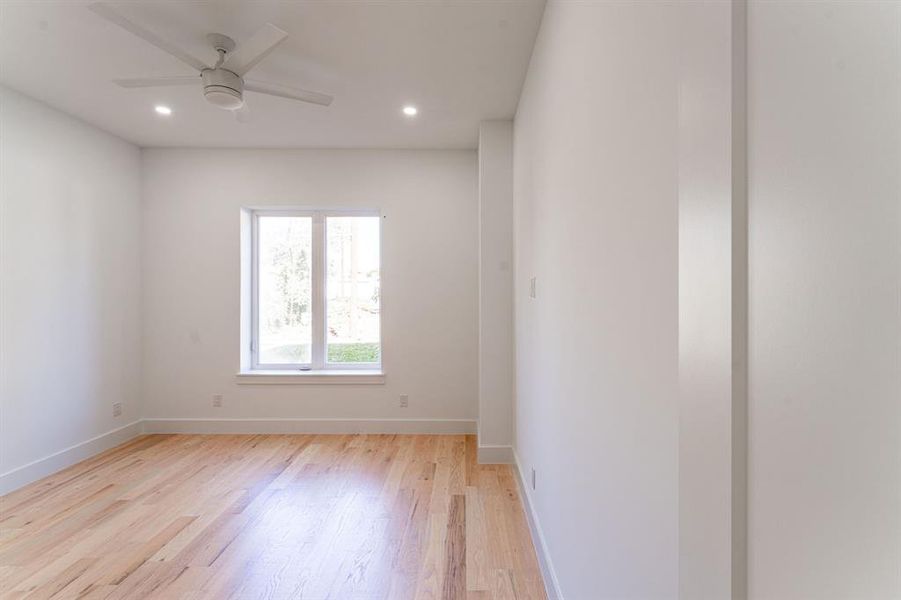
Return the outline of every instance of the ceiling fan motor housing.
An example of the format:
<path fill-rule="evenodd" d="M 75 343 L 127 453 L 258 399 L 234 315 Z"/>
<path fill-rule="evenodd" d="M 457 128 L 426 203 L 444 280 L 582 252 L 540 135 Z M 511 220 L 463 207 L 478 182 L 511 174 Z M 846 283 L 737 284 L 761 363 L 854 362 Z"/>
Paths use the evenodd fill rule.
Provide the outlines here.
<path fill-rule="evenodd" d="M 228 110 L 237 110 L 243 106 L 243 79 L 227 69 L 219 68 L 217 69 L 206 69 L 202 71 L 202 78 L 204 89 L 204 95 L 207 101 L 216 106 Z"/>

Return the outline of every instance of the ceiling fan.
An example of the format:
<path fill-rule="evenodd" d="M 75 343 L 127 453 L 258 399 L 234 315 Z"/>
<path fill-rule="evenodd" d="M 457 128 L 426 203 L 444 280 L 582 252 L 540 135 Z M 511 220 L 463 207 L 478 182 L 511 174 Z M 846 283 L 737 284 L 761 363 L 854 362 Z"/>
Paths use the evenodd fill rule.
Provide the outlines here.
<path fill-rule="evenodd" d="M 333 99 L 330 95 L 281 85 L 245 79 L 244 75 L 288 37 L 287 33 L 272 24 L 266 24 L 250 38 L 239 46 L 228 36 L 217 33 L 207 34 L 207 39 L 218 54 L 218 60 L 213 65 L 209 65 L 175 45 L 143 27 L 129 20 L 104 3 L 98 2 L 88 6 L 93 12 L 182 61 L 198 71 L 200 75 L 120 79 L 112 80 L 120 86 L 127 88 L 191 85 L 202 84 L 205 100 L 222 109 L 236 111 L 244 106 L 244 90 L 325 106 L 330 105 Z"/>

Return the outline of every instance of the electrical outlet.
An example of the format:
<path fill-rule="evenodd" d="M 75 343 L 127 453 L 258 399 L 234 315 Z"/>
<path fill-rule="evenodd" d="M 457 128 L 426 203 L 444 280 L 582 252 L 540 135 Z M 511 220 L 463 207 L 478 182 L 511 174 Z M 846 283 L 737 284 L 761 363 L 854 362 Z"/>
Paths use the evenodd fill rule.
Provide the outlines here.
<path fill-rule="evenodd" d="M 399 404 L 401 408 L 407 408 L 409 404 L 409 396 L 406 394 L 402 394 L 404 395 L 400 395 L 400 400 Z"/>
<path fill-rule="evenodd" d="M 122 412 L 122 403 L 120 402 L 115 402 L 117 403 L 113 403 L 112 407 L 113 411 L 113 417 L 117 417 L 121 416 Z"/>
<path fill-rule="evenodd" d="M 536 298 L 536 277 L 532 277 L 530 280 L 530 284 L 529 291 L 530 298 Z"/>
<path fill-rule="evenodd" d="M 213 407 L 222 407 L 223 396 L 220 394 L 213 395 L 212 402 Z"/>
<path fill-rule="evenodd" d="M 534 468 L 532 468 L 531 471 L 531 487 L 533 491 L 536 489 L 536 472 Z"/>

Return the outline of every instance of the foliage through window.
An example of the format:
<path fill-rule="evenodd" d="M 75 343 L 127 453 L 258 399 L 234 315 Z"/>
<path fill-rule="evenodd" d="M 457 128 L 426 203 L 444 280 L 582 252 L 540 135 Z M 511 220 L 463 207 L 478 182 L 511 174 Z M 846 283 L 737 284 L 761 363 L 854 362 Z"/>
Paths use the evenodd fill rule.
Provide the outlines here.
<path fill-rule="evenodd" d="M 287 211 L 255 211 L 253 215 L 252 238 L 253 297 L 252 302 L 252 362 L 255 369 L 292 369 L 377 368 L 381 361 L 380 323 L 380 218 L 375 212 Z"/>

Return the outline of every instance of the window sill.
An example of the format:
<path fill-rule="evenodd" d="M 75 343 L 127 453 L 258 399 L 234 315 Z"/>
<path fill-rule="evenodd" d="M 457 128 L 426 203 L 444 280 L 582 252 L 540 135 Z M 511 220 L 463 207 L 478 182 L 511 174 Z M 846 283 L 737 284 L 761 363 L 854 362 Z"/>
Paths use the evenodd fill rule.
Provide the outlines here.
<path fill-rule="evenodd" d="M 309 371 L 287 370 L 255 370 L 253 371 L 241 371 L 236 376 L 236 383 L 241 384 L 272 384 L 277 385 L 314 384 L 318 385 L 325 384 L 375 385 L 384 383 L 385 375 L 381 370 L 313 370 Z"/>

